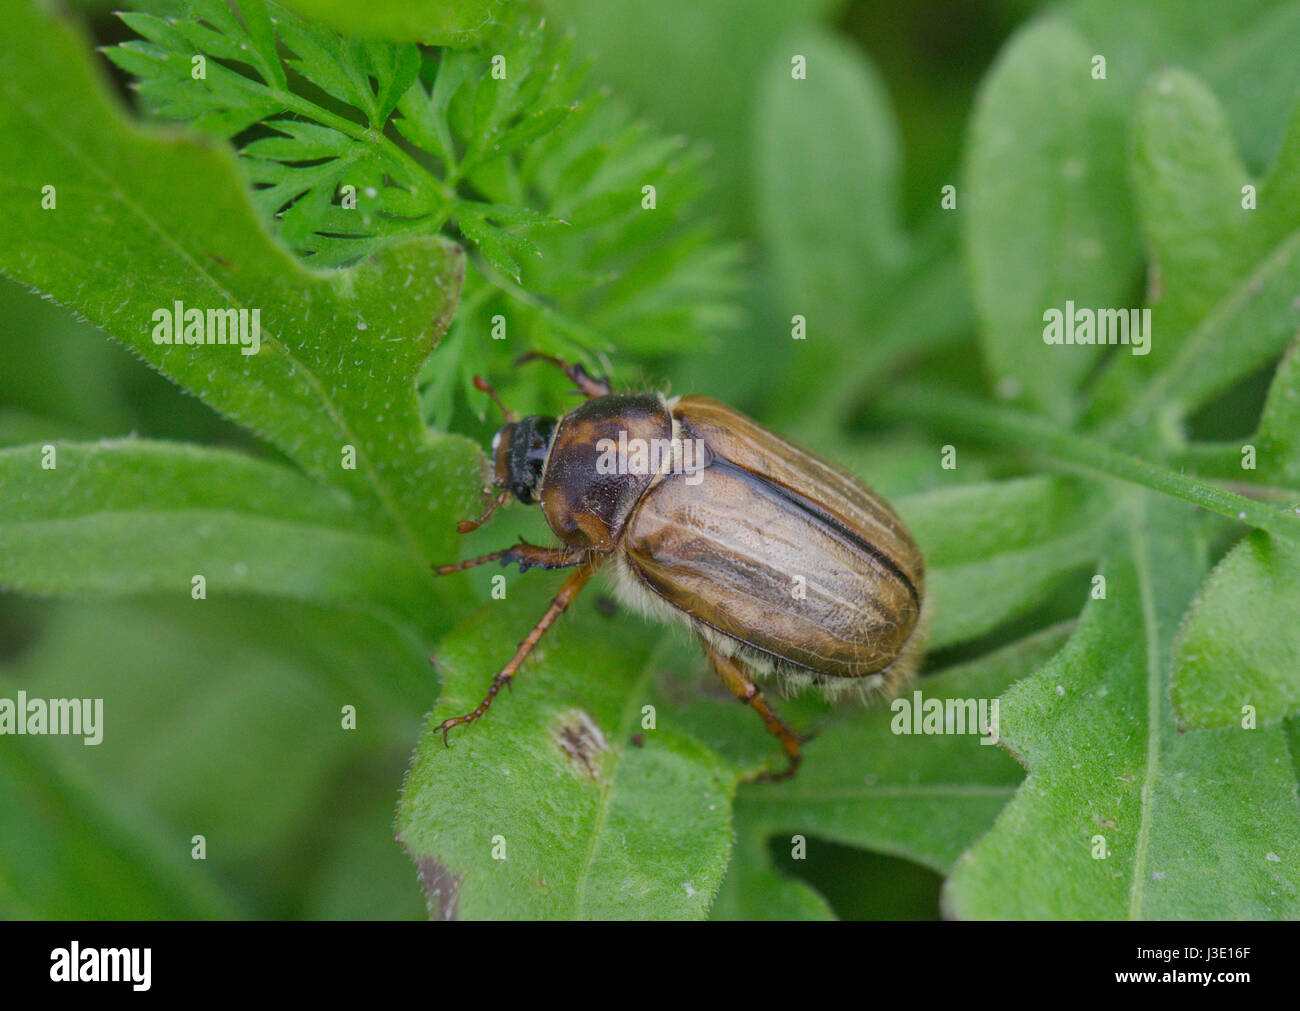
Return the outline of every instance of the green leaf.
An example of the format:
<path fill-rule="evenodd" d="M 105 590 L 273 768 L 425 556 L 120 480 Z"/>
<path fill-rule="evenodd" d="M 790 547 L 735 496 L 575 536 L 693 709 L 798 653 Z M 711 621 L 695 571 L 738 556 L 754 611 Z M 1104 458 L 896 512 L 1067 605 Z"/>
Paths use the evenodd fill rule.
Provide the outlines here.
<path fill-rule="evenodd" d="M 1293 0 L 1241 0 L 1230 5 L 1190 5 L 1178 0 L 1148 0 L 1139 6 L 1122 0 L 1074 0 L 1060 6 L 1058 11 L 1086 37 L 1092 52 L 1106 55 L 1108 80 L 1112 81 L 1122 102 L 1127 104 L 1153 73 L 1165 67 L 1183 67 L 1205 80 L 1225 104 L 1247 164 L 1257 169 L 1267 164 L 1276 154 L 1281 125 L 1300 91 L 1300 69 L 1287 42 L 1300 30 L 1300 5 Z"/>
<path fill-rule="evenodd" d="M 1066 575 L 1094 562 L 1098 534 L 1106 520 L 1107 504 L 1081 483 L 1039 476 L 1011 481 L 961 485 L 900 499 L 897 507 L 927 559 L 927 606 L 931 615 L 929 648 L 937 649 L 991 632 L 1007 621 L 1035 609 Z M 1087 584 L 1079 584 L 1079 601 L 1084 599 Z"/>
<path fill-rule="evenodd" d="M 480 41 L 490 29 L 503 4 L 503 0 L 380 0 L 359 6 L 346 0 L 284 0 L 288 5 L 307 17 L 323 22 L 344 33 L 388 39 L 399 42 L 421 42 L 426 44 L 461 48 L 471 46 Z"/>
<path fill-rule="evenodd" d="M 749 0 L 713 0 L 705 5 L 692 0 L 662 0 L 655 4 L 593 0 L 545 0 L 545 8 L 572 27 L 594 63 L 595 75 L 660 124 L 709 143 L 716 184 L 709 200 L 726 217 L 730 232 L 748 234 L 753 230 L 751 150 L 760 79 L 778 56 L 788 79 L 790 64 L 789 37 L 801 29 L 830 22 L 843 0 L 784 0 L 780 3 L 756 4 Z"/>
<path fill-rule="evenodd" d="M 463 266 L 457 247 L 426 236 L 389 246 L 355 269 L 326 275 L 309 272 L 269 239 L 258 222 L 230 154 L 197 140 L 135 127 L 114 107 L 73 33 L 19 5 L 9 5 L 0 19 L 4 34 L 25 39 L 1 85 L 0 125 L 12 140 L 0 153 L 0 169 L 11 181 L 1 205 L 11 225 L 0 238 L 0 269 L 76 309 L 207 403 L 272 442 L 311 475 L 346 489 L 409 551 L 430 560 L 450 553 L 453 519 L 477 507 L 477 451 L 460 439 L 430 437 L 419 417 L 413 378 L 454 309 Z M 165 345 L 154 343 L 155 313 L 166 313 L 178 301 L 197 310 L 244 309 L 260 313 L 262 336 L 259 353 L 247 356 L 239 345 Z M 57 187 L 57 210 L 41 210 L 41 187 Z M 355 469 L 344 464 L 349 445 L 355 452 Z"/>
<path fill-rule="evenodd" d="M 1294 337 L 1300 318 L 1295 292 L 1300 283 L 1300 223 L 1295 179 L 1300 167 L 1300 104 L 1294 110 L 1280 156 L 1264 180 L 1254 180 L 1239 160 L 1227 119 L 1217 100 L 1197 78 L 1172 69 L 1156 75 L 1140 97 L 1134 176 L 1142 225 L 1151 253 L 1151 351 L 1143 356 L 1118 354 L 1095 392 L 1092 418 L 1123 417 L 1138 440 L 1155 419 L 1167 425 L 1276 357 Z"/>
<path fill-rule="evenodd" d="M 970 736 L 909 736 L 896 733 L 895 727 L 913 727 L 911 715 L 882 704 L 867 710 L 845 710 L 809 746 L 809 756 L 820 755 L 817 772 L 774 787 L 743 787 L 735 809 L 737 850 L 711 915 L 716 919 L 823 919 L 833 915 L 824 898 L 803 881 L 791 879 L 772 868 L 766 849 L 768 842 L 787 847 L 795 837 L 825 839 L 891 853 L 946 872 L 965 847 L 987 829 L 1022 778 L 1021 770 L 998 749 Z M 913 686 L 927 700 L 991 700 L 1057 650 L 1067 634 L 1065 627 L 1050 628 L 979 660 L 922 679 Z M 914 706 L 911 687 L 900 696 Z"/>
<path fill-rule="evenodd" d="M 420 377 L 440 427 L 451 422 L 457 401 L 442 394 L 459 386 L 471 394 L 473 374 L 504 371 L 522 349 L 544 350 L 595 364 L 615 333 L 627 349 L 653 354 L 699 347 L 739 322 L 729 298 L 736 288 L 737 246 L 718 242 L 714 227 L 700 218 L 703 156 L 680 138 L 659 136 L 602 93 L 585 86 L 583 66 L 572 58 L 570 40 L 548 31 L 529 4 L 513 4 L 475 50 L 423 52 L 417 44 L 350 39 L 261 0 L 249 0 L 246 27 L 214 0 L 166 21 L 147 15 L 125 15 L 126 22 L 146 37 L 106 49 L 107 56 L 132 75 L 143 105 L 159 118 L 186 122 L 237 145 L 259 214 L 285 243 L 316 267 L 343 266 L 419 235 L 447 235 L 474 247 L 457 326 L 479 335 L 508 324 L 508 343 L 455 339 L 430 359 Z M 528 411 L 535 384 L 504 385 L 502 393 Z M 663 194 L 653 208 L 643 206 L 646 185 Z M 192 60 L 206 57 L 206 74 L 195 79 Z"/>
<path fill-rule="evenodd" d="M 1126 184 L 1124 110 L 1108 82 L 1091 78 L 1093 51 L 1075 31 L 1061 23 L 1044 19 L 1018 32 L 1001 53 L 977 97 L 958 200 L 964 208 L 964 238 L 985 359 L 995 387 L 1003 398 L 1019 400 L 1057 418 L 1071 417 L 1076 388 L 1099 361 L 1097 348 L 1047 345 L 1044 341 L 1044 313 L 1052 308 L 1064 311 L 1066 299 L 1088 308 L 1121 307 L 1128 301 L 1140 261 L 1132 203 Z"/>
<path fill-rule="evenodd" d="M 114 595 L 165 592 L 189 599 L 195 575 L 203 576 L 207 594 L 248 593 L 348 605 L 421 627 L 428 621 L 430 599 L 445 593 L 397 542 L 373 535 L 343 493 L 315 483 L 288 468 L 261 462 L 228 451 L 122 439 L 87 445 L 55 442 L 0 450 L 0 587 L 33 594 Z"/>
<path fill-rule="evenodd" d="M 730 807 L 740 769 L 684 731 L 675 707 L 664 701 L 653 680 L 652 651 L 658 635 L 639 623 L 598 614 L 587 599 L 558 621 L 482 721 L 452 731 L 447 748 L 437 727 L 444 718 L 473 710 L 517 641 L 545 610 L 545 586 L 531 576 L 447 637 L 437 655 L 445 689 L 425 728 L 404 788 L 398 816 L 398 834 L 419 869 L 433 918 L 589 919 L 702 918 L 724 873 L 731 845 Z M 646 705 L 656 706 L 656 729 L 642 729 Z"/>
<path fill-rule="evenodd" d="M 825 31 L 806 31 L 790 39 L 761 81 L 755 147 L 760 231 L 769 251 L 784 315 L 803 314 L 814 332 L 843 342 L 906 258 L 909 250 L 898 220 L 898 179 L 900 167 L 898 132 L 882 80 L 857 49 Z M 788 52 L 806 59 L 807 79 L 794 78 Z"/>
<path fill-rule="evenodd" d="M 892 296 L 913 254 L 913 243 L 901 228 L 899 207 L 900 143 L 888 94 L 876 71 L 857 49 L 826 31 L 806 29 L 784 39 L 767 60 L 759 80 L 753 144 L 758 226 L 770 275 L 773 325 L 788 332 L 796 316 L 802 317 L 807 339 L 786 342 L 788 364 L 780 388 L 769 397 L 772 420 L 808 419 L 807 402 L 822 398 L 826 376 L 838 377 L 862 391 L 860 361 L 873 358 L 886 365 L 907 352 L 917 353 L 934 340 L 928 333 L 912 344 L 905 326 L 895 330 L 877 316 L 893 306 Z M 794 58 L 805 60 L 806 79 L 795 76 Z M 815 442 L 825 433 L 806 432 Z"/>
<path fill-rule="evenodd" d="M 1182 613 L 1203 572 L 1205 549 L 1184 506 L 1137 492 L 1129 500 L 1131 526 L 1106 567 L 1107 597 L 1090 601 L 1071 640 L 1057 658 L 1002 698 L 1002 732 L 1008 747 L 1028 766 L 1029 776 L 991 830 L 961 857 L 945 890 L 947 909 L 961 918 L 1162 919 L 1176 917 L 1227 919 L 1293 918 L 1300 913 L 1300 815 L 1295 768 L 1282 727 L 1179 732 L 1169 695 L 1172 642 Z"/>
<path fill-rule="evenodd" d="M 194 878 L 194 864 L 178 838 L 170 838 L 147 810 L 102 791 L 81 771 L 33 737 L 9 740 L 0 755 L 0 843 L 7 858 L 0 867 L 0 912 L 6 919 L 155 918 L 209 918 L 238 916 L 239 907 L 217 882 Z M 17 687 L 0 680 L 5 696 L 14 699 Z"/>
<path fill-rule="evenodd" d="M 1300 489 L 1300 341 L 1292 345 L 1276 372 L 1265 404 L 1256 438 L 1260 481 L 1272 481 L 1287 488 Z M 1238 453 L 1236 459 L 1239 465 L 1241 457 Z"/>
<path fill-rule="evenodd" d="M 709 917 L 714 920 L 802 921 L 836 919 L 835 915 L 825 898 L 806 882 L 786 876 L 773 868 L 767 850 L 769 829 L 765 824 L 763 808 L 740 804 L 734 813 L 736 839 L 731 862 Z"/>
<path fill-rule="evenodd" d="M 1300 612 L 1300 544 L 1257 531 L 1236 545 L 1207 578 L 1188 612 L 1174 650 L 1173 699 L 1181 724 L 1189 728 L 1240 727 L 1247 721 L 1247 706 L 1255 720 L 1266 723 L 1300 714 L 1300 627 L 1295 619 Z"/>
<path fill-rule="evenodd" d="M 137 77 L 136 90 L 156 117 L 187 122 L 224 140 L 244 139 L 241 153 L 250 178 L 259 185 L 255 203 L 295 248 L 312 255 L 315 266 L 350 263 L 378 247 L 375 238 L 439 230 L 454 200 L 451 189 L 385 135 L 385 125 L 401 99 L 422 92 L 416 84 L 423 58 L 418 45 L 352 41 L 303 21 L 273 4 L 247 0 L 247 28 L 234 18 L 224 3 L 213 0 L 165 21 L 149 15 L 123 14 L 123 20 L 150 41 L 129 41 L 105 51 L 110 60 Z M 337 101 L 322 100 L 300 82 L 309 81 Z M 287 51 L 282 64 L 277 48 L 277 37 Z M 203 58 L 203 73 L 196 75 L 195 61 Z M 295 74 L 291 90 L 286 67 Z M 351 108 L 340 115 L 338 102 Z"/>
<path fill-rule="evenodd" d="M 0 784 L 26 783 L 0 814 L 0 831 L 10 839 L 0 877 L 14 876 L 8 895 L 0 887 L 0 909 L 6 916 L 127 918 L 149 914 L 193 918 L 299 916 L 345 827 L 339 824 L 364 788 L 389 806 L 368 819 L 368 832 L 401 861 L 400 850 L 391 843 L 391 807 L 396 778 L 433 689 L 421 646 L 366 616 L 278 601 L 235 601 L 213 597 L 205 601 L 58 602 L 41 611 L 41 636 L 1 671 L 0 694 L 11 699 L 19 686 L 32 698 L 102 698 L 103 741 L 87 747 L 80 737 L 8 738 L 0 762 Z M 340 886 L 385 885 L 376 864 L 357 849 L 350 867 L 329 870 Z M 191 859 L 194 834 L 205 836 L 207 860 Z M 342 706 L 355 707 L 356 730 L 345 729 Z M 407 866 L 400 878 L 419 908 Z"/>

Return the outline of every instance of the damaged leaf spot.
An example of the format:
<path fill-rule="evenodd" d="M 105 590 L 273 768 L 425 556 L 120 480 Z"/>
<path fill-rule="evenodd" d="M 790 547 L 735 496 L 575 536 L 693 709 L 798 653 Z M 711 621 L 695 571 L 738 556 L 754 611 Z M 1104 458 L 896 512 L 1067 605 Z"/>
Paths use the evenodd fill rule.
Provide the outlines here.
<path fill-rule="evenodd" d="M 571 710 L 561 716 L 556 729 L 556 740 L 561 750 L 568 759 L 573 769 L 593 779 L 599 778 L 601 757 L 610 750 L 602 731 L 583 710 Z"/>
<path fill-rule="evenodd" d="M 431 856 L 419 856 L 416 861 L 419 875 L 425 894 L 431 920 L 443 921 L 456 920 L 458 916 L 459 889 L 465 874 L 455 874 Z"/>

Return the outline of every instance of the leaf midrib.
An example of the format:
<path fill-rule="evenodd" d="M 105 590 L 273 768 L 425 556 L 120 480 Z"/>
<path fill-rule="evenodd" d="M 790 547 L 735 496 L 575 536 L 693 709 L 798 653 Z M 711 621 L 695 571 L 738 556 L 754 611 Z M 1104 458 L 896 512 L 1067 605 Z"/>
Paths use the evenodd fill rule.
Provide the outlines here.
<path fill-rule="evenodd" d="M 612 801 L 618 765 L 624 759 L 621 748 L 617 753 L 615 767 L 602 786 L 595 818 L 585 854 L 576 881 L 572 920 L 583 920 L 588 881 L 591 876 L 591 869 Z M 628 738 L 627 732 L 638 711 L 637 703 L 643 698 L 642 689 L 650 678 L 652 654 L 646 660 L 638 677 L 628 688 L 623 710 L 619 720 L 615 741 L 622 742 Z"/>
<path fill-rule="evenodd" d="M 1130 888 L 1128 918 L 1134 920 L 1141 920 L 1154 802 L 1154 785 L 1159 769 L 1159 714 L 1162 680 L 1160 675 L 1159 652 L 1146 535 L 1147 509 L 1145 495 L 1135 495 L 1133 509 L 1141 514 L 1134 516 L 1130 530 L 1135 568 L 1138 578 L 1145 642 L 1147 705 L 1147 738 L 1146 759 L 1140 792 L 1140 815 Z"/>

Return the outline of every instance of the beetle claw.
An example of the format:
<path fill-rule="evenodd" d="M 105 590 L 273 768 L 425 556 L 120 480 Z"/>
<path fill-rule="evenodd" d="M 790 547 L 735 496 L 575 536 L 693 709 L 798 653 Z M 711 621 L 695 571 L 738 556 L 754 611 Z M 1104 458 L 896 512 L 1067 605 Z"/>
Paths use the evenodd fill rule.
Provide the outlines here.
<path fill-rule="evenodd" d="M 785 769 L 779 772 L 767 771 L 762 772 L 750 778 L 749 782 L 764 782 L 771 783 L 784 781 L 792 777 L 800 767 L 802 756 L 793 756 Z"/>

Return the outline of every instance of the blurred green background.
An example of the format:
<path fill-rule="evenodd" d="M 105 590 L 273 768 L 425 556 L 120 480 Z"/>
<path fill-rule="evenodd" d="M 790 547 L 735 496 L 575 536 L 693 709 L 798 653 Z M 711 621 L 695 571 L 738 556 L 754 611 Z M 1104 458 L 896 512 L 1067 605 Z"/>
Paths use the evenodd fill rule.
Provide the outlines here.
<path fill-rule="evenodd" d="M 408 757 L 437 689 L 421 644 L 363 616 L 268 600 L 209 603 L 199 610 L 171 600 L 47 601 L 0 593 L 0 695 L 105 696 L 110 732 L 98 748 L 58 738 L 0 741 L 0 915 L 11 918 L 200 916 L 422 918 L 426 912 L 413 865 L 392 839 L 393 810 Z M 875 453 L 895 460 L 881 489 L 890 496 L 935 482 L 934 468 L 906 467 L 907 436 L 873 448 L 841 431 L 853 402 L 811 408 L 836 377 L 789 364 L 788 313 L 774 306 L 772 225 L 760 212 L 760 70 L 791 53 L 794 39 L 830 37 L 874 66 L 898 129 L 899 151 L 881 153 L 898 182 L 896 225 L 900 240 L 939 252 L 918 262 L 951 260 L 956 225 L 937 218 L 937 190 L 955 179 L 976 88 L 1008 36 L 1040 6 L 1027 0 L 846 2 L 835 0 L 547 0 L 551 17 L 572 26 L 600 81 L 653 123 L 708 146 L 712 206 L 729 237 L 746 243 L 745 326 L 690 355 L 656 364 L 656 378 L 709 393 L 806 438 L 812 432 L 863 472 Z M 136 435 L 272 452 L 159 376 L 96 329 L 5 281 L 0 291 L 0 444 Z M 842 917 L 920 919 L 938 916 L 939 877 L 904 861 L 811 839 L 806 862 L 775 850 L 777 866 L 814 884 Z M 977 362 L 938 343 L 926 367 L 946 381 L 979 390 L 985 383 Z M 103 4 L 82 5 L 99 43 L 111 43 L 127 35 Z M 360 701 L 364 716 L 355 732 L 341 733 L 320 715 Z M 956 337 L 970 335 L 969 310 L 948 312 Z M 190 861 L 191 838 L 201 833 L 208 843 L 205 864 Z M 1258 404 L 1259 388 L 1238 393 L 1243 418 Z M 1228 402 L 1215 415 L 1230 432 L 1236 407 Z M 1258 167 L 1269 150 L 1246 150 Z M 978 460 L 962 477 L 978 477 Z"/>

